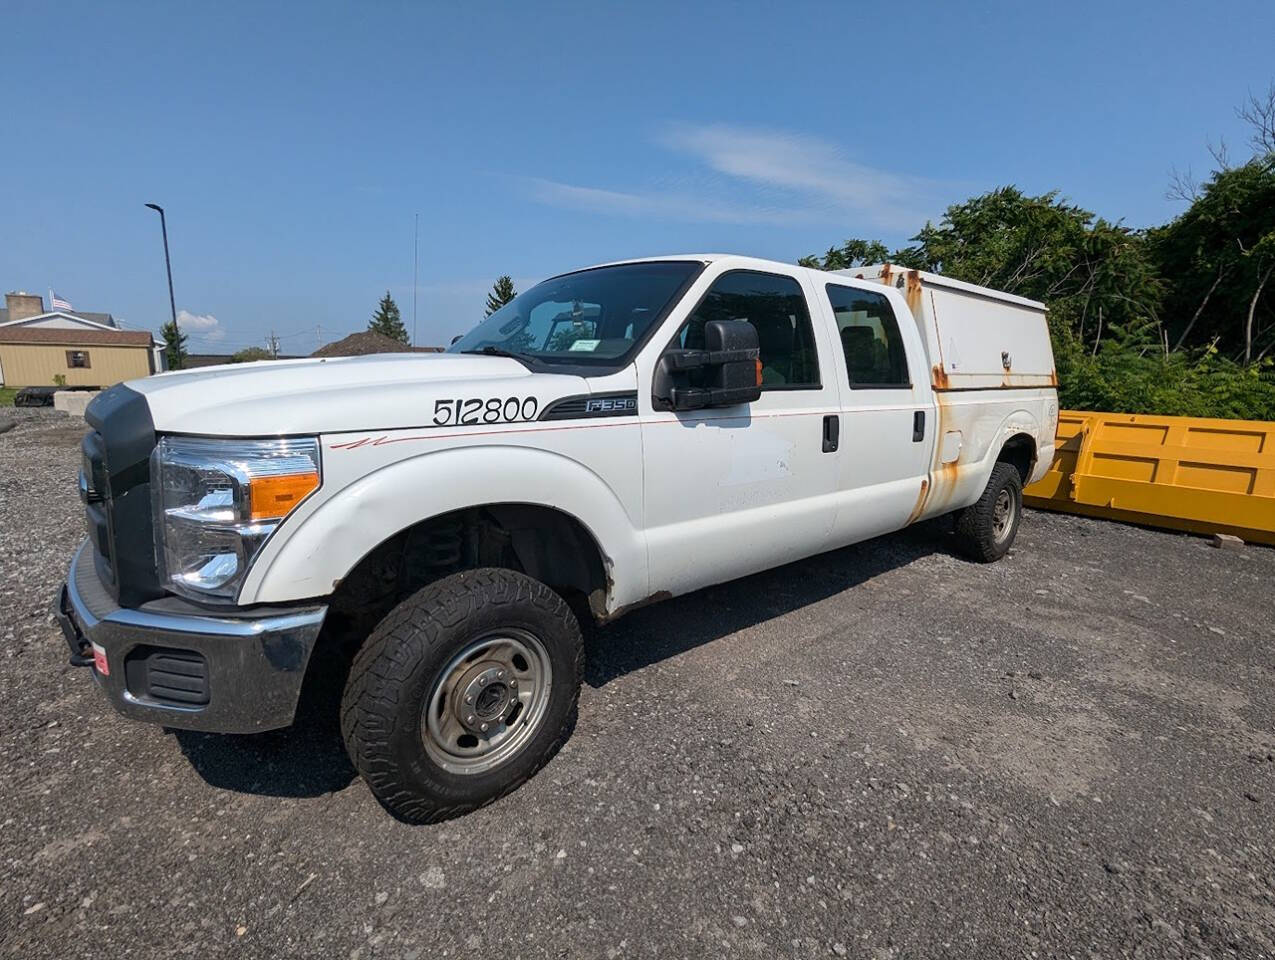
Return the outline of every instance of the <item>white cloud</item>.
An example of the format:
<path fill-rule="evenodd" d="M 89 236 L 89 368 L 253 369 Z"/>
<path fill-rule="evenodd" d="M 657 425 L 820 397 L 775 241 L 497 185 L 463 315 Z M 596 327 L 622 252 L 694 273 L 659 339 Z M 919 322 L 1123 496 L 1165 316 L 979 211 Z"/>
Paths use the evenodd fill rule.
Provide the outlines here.
<path fill-rule="evenodd" d="M 221 341 L 226 335 L 218 320 L 215 316 L 194 314 L 182 308 L 177 315 L 177 323 L 181 331 L 194 338 L 209 342 Z"/>
<path fill-rule="evenodd" d="M 778 224 L 809 219 L 809 211 L 747 201 L 719 200 L 702 195 L 654 190 L 631 192 L 573 185 L 539 178 L 527 178 L 534 199 L 547 204 L 586 211 L 630 216 L 706 222 Z"/>
<path fill-rule="evenodd" d="M 602 213 L 656 218 L 735 223 L 789 224 L 806 220 L 853 224 L 910 235 L 943 209 L 939 196 L 950 191 L 950 184 L 872 167 L 852 159 L 844 149 L 816 137 L 790 132 L 714 124 L 672 127 L 656 139 L 659 144 L 694 161 L 700 167 L 693 176 L 676 178 L 674 189 L 659 185 L 624 189 L 611 189 L 530 178 L 532 198 L 548 204 Z"/>
<path fill-rule="evenodd" d="M 939 185 L 933 181 L 874 168 L 851 160 L 842 149 L 817 138 L 785 132 L 712 125 L 672 129 L 664 139 L 666 144 L 700 159 L 715 171 L 729 177 L 805 195 L 811 205 L 836 213 L 858 215 L 883 228 L 918 230 L 923 222 L 927 199 Z"/>

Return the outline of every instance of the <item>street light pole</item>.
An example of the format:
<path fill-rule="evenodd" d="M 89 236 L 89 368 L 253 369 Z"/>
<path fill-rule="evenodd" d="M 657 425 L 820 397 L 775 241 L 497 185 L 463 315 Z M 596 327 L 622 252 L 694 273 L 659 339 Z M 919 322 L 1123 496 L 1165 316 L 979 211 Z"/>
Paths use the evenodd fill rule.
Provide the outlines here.
<path fill-rule="evenodd" d="M 158 204 L 146 203 L 145 206 L 158 212 L 161 220 L 161 225 L 170 298 L 170 306 L 172 322 L 175 329 L 177 320 L 174 295 L 166 227 L 166 221 L 164 209 Z"/>

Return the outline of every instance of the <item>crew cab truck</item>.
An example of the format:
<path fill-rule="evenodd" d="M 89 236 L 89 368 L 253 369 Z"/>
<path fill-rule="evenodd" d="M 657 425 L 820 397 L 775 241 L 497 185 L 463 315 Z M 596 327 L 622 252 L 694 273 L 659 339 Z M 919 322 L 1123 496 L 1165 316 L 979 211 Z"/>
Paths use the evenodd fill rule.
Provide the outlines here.
<path fill-rule="evenodd" d="M 552 757 L 572 725 L 583 667 L 582 621 L 610 621 L 635 607 L 903 528 L 925 518 L 954 513 L 957 547 L 976 561 L 995 561 L 1011 547 L 1021 515 L 1021 488 L 1051 464 L 1057 411 L 1054 369 L 1042 304 L 887 264 L 834 273 L 738 256 L 692 255 L 616 263 L 556 276 L 527 290 L 441 353 L 282 361 L 161 374 L 108 389 L 89 405 L 79 486 L 89 528 L 55 604 L 74 662 L 88 667 L 120 713 L 173 728 L 245 733 L 290 725 L 308 668 L 321 669 L 315 647 L 350 643 L 340 722 L 353 763 L 388 810 L 407 821 L 430 821 L 466 812 L 517 787 Z"/>

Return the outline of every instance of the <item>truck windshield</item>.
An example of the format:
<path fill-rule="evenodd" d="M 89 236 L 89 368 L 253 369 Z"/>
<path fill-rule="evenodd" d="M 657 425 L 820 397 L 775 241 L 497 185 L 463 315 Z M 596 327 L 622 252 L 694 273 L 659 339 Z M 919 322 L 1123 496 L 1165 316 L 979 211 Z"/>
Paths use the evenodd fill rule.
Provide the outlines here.
<path fill-rule="evenodd" d="M 624 361 L 650 327 L 664 315 L 677 295 L 704 266 L 700 262 L 662 261 L 615 265 L 586 270 L 549 279 L 529 289 L 498 310 L 450 347 L 448 352 L 508 355 L 554 363 L 613 365 Z"/>

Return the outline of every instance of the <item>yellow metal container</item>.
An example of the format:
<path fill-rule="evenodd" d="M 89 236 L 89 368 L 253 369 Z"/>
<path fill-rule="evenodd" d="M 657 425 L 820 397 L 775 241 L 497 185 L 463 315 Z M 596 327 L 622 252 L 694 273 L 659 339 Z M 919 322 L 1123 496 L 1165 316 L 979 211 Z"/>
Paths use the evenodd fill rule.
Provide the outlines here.
<path fill-rule="evenodd" d="M 1024 500 L 1030 506 L 1204 534 L 1227 533 L 1247 540 L 1275 545 L 1275 423 L 1123 414 L 1060 411 L 1056 457 L 1046 477 L 1024 489 Z"/>

